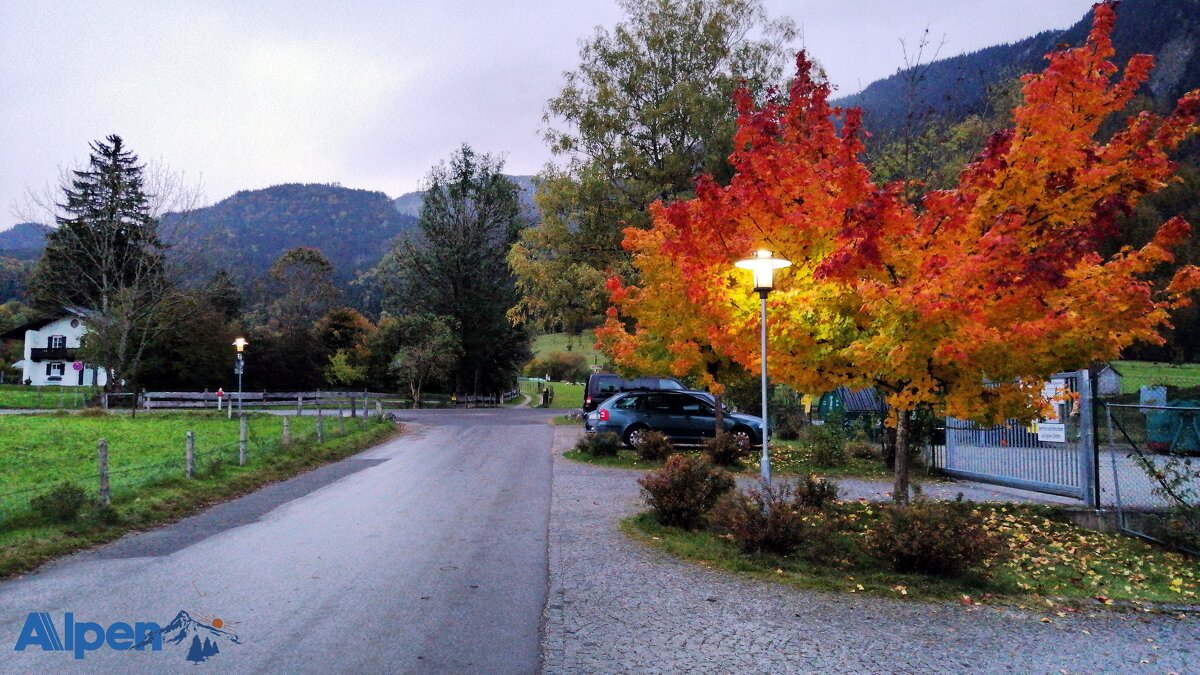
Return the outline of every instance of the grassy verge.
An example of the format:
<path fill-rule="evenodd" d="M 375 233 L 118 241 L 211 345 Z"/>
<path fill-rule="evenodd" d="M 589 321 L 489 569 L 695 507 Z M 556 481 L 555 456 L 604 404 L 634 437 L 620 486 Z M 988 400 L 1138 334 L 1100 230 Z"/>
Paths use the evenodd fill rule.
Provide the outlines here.
<path fill-rule="evenodd" d="M 888 479 L 893 476 L 881 459 L 868 459 L 848 457 L 842 466 L 822 466 L 813 459 L 813 450 L 797 441 L 772 441 L 770 445 L 773 473 L 780 475 L 802 475 L 815 474 L 834 477 L 847 477 L 869 479 Z M 624 449 L 615 457 L 595 457 L 580 452 L 570 451 L 564 454 L 566 458 L 576 461 L 610 467 L 650 470 L 660 468 L 664 463 L 643 460 L 632 450 Z M 748 459 L 743 464 L 742 472 L 757 475 L 760 471 L 760 448 L 756 448 Z M 914 476 L 925 477 L 924 473 L 914 471 Z M 698 450 L 691 449 L 686 452 L 698 454 Z"/>
<path fill-rule="evenodd" d="M 538 336 L 533 340 L 532 349 L 535 357 L 544 357 L 557 352 L 571 352 L 584 356 L 588 364 L 605 363 L 605 357 L 594 348 L 595 339 L 593 331 L 589 329 L 582 332 L 579 337 L 571 337 L 563 333 L 546 334 Z"/>
<path fill-rule="evenodd" d="M 113 540 L 132 530 L 158 526 L 198 512 L 204 508 L 362 451 L 397 433 L 397 428 L 390 424 L 359 425 L 348 420 L 342 435 L 337 424 L 326 420 L 324 444 L 317 443 L 311 427 L 298 429 L 293 419 L 293 443 L 283 447 L 272 431 L 282 428 L 281 418 L 253 418 L 247 465 L 238 466 L 237 423 L 223 420 L 236 442 L 218 446 L 216 440 L 229 432 L 205 425 L 218 416 L 176 414 L 140 417 L 132 426 L 127 417 L 113 418 L 110 426 L 103 428 L 114 448 L 127 446 L 122 469 L 113 453 L 112 508 L 103 510 L 95 502 L 94 446 L 82 457 L 76 444 L 66 442 L 58 452 L 53 445 L 40 448 L 50 459 L 39 461 L 45 475 L 40 488 L 15 494 L 7 490 L 5 518 L 0 524 L 0 578 L 27 571 L 52 558 Z M 74 522 L 54 523 L 34 513 L 29 507 L 29 498 L 49 491 L 53 481 L 69 479 L 88 488 L 89 500 Z M 183 475 L 182 436 L 185 429 L 194 429 L 197 439 L 196 477 L 190 480 Z M 10 450 L 0 450 L 0 474 L 8 484 L 11 472 L 29 478 L 31 470 L 11 471 L 19 462 Z M 35 427 L 62 420 L 22 416 L 25 424 Z M 201 444 L 202 431 L 214 439 L 212 444 Z M 82 436 L 90 440 L 95 430 L 85 426 Z M 81 467 L 89 467 L 86 480 L 80 480 Z M 10 442 L 12 436 L 0 430 L 0 438 Z M 90 418 L 77 418 L 82 422 L 104 422 Z M 27 460 L 32 453 L 19 452 Z M 173 458 L 154 463 L 169 454 Z"/>
<path fill-rule="evenodd" d="M 0 409 L 75 409 L 84 407 L 90 399 L 94 397 L 99 390 L 89 387 L 77 387 L 48 385 L 44 386 L 0 385 Z"/>
<path fill-rule="evenodd" d="M 583 426 L 583 419 L 576 417 L 575 418 L 564 415 L 554 417 L 553 422 L 554 425 L 563 426 Z"/>
<path fill-rule="evenodd" d="M 1047 623 L 1083 607 L 1155 603 L 1170 605 L 1195 605 L 1200 584 L 1200 570 L 1194 560 L 1121 535 L 1096 532 L 1073 525 L 1056 508 L 1035 506 L 979 505 L 988 528 L 1003 535 L 1006 551 L 985 573 L 969 577 L 948 579 L 894 572 L 882 562 L 862 552 L 867 530 L 879 520 L 879 508 L 873 504 L 841 503 L 835 509 L 843 518 L 835 537 L 805 557 L 743 553 L 735 543 L 713 532 L 680 530 L 659 525 L 649 513 L 626 518 L 620 527 L 630 536 L 701 565 L 804 588 L 865 594 L 902 599 L 956 600 L 964 604 L 1001 603 L 1044 611 Z"/>

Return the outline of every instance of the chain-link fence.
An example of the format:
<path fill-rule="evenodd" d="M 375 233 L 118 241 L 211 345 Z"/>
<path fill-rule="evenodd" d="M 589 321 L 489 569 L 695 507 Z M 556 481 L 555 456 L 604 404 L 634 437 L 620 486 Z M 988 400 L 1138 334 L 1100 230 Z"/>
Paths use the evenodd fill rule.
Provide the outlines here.
<path fill-rule="evenodd" d="M 348 418 L 340 416 L 247 417 L 243 438 L 236 420 L 218 432 L 208 427 L 205 432 L 190 434 L 188 420 L 179 420 L 178 442 L 166 447 L 132 439 L 97 440 L 86 456 L 62 457 L 53 470 L 47 470 L 45 478 L 19 483 L 0 479 L 0 530 L 36 523 L 38 519 L 31 504 L 37 497 L 48 494 L 64 481 L 83 487 L 88 500 L 97 503 L 129 501 L 144 493 L 147 488 L 188 477 L 189 455 L 194 477 L 215 478 L 231 467 L 246 466 L 252 469 L 269 461 L 271 456 L 288 447 L 307 442 L 317 443 L 362 429 L 369 423 L 383 422 L 383 418 Z M 234 440 L 230 442 L 231 430 L 238 430 Z M 192 437 L 190 452 L 187 438 Z"/>
<path fill-rule="evenodd" d="M 1099 450 L 1099 473 L 1104 503 L 1117 509 L 1120 528 L 1128 532 L 1200 555 L 1200 405 L 1162 401 L 1160 405 L 1105 402 L 1102 422 L 1105 432 Z"/>

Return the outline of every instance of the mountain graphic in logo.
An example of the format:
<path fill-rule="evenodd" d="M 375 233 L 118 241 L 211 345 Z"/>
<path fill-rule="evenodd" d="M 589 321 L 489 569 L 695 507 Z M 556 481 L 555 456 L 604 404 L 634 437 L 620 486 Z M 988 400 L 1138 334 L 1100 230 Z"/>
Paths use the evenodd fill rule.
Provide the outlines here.
<path fill-rule="evenodd" d="M 185 644 L 191 638 L 187 660 L 199 663 L 221 652 L 218 644 L 223 640 L 235 644 L 241 644 L 241 638 L 231 631 L 222 629 L 223 623 L 218 617 L 207 623 L 196 620 L 187 610 L 181 610 L 170 623 L 145 640 L 147 644 L 156 637 L 164 644 Z"/>

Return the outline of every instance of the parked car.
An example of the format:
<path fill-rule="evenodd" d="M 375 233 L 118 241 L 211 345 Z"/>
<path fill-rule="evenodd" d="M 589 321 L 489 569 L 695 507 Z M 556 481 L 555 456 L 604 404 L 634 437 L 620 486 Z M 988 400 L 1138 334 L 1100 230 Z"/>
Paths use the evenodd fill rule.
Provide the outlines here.
<path fill-rule="evenodd" d="M 637 445 L 642 434 L 651 430 L 661 432 L 678 444 L 696 444 L 715 435 L 715 410 L 710 393 L 683 390 L 630 391 L 616 395 L 606 400 L 585 417 L 585 431 L 589 433 L 609 432 L 618 434 L 627 446 L 633 447 Z M 723 417 L 723 428 L 747 445 L 757 445 L 762 443 L 762 418 L 727 411 Z"/>
<path fill-rule="evenodd" d="M 615 394 L 629 391 L 650 390 L 684 390 L 688 388 L 674 378 L 664 377 L 651 377 L 623 378 L 618 375 L 610 373 L 594 373 L 589 375 L 585 384 L 583 409 L 585 413 L 595 410 L 599 404 Z"/>

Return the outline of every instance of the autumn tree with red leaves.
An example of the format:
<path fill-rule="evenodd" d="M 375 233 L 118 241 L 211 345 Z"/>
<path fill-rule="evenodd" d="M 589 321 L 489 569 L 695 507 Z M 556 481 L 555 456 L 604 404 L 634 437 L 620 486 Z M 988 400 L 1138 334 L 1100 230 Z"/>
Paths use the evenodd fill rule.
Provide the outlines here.
<path fill-rule="evenodd" d="M 946 414 L 983 421 L 1036 416 L 1042 380 L 1053 373 L 1113 358 L 1134 341 L 1159 343 L 1170 309 L 1187 303 L 1189 293 L 1200 285 L 1200 269 L 1184 267 L 1163 287 L 1153 285 L 1150 272 L 1172 261 L 1171 248 L 1191 233 L 1180 217 L 1167 221 L 1148 245 L 1103 257 L 1099 244 L 1115 232 L 1117 217 L 1174 179 L 1168 152 L 1197 131 L 1200 91 L 1185 95 L 1169 115 L 1140 113 L 1109 139 L 1100 138 L 1101 123 L 1124 108 L 1153 67 L 1151 56 L 1133 56 L 1119 77 L 1110 36 L 1116 18 L 1113 4 L 1096 5 L 1093 29 L 1085 45 L 1051 53 L 1045 71 L 1025 76 L 1013 128 L 993 135 L 982 154 L 964 169 L 955 188 L 924 192 L 914 202 L 911 183 L 876 184 L 864 162 L 860 111 L 833 109 L 828 103 L 829 85 L 812 77 L 812 65 L 801 52 L 787 101 L 756 107 L 749 91 L 736 94 L 739 117 L 731 161 L 737 172 L 727 187 L 701 177 L 694 199 L 653 206 L 651 230 L 626 229 L 624 242 L 640 272 L 640 286 L 610 285 L 614 305 L 602 334 L 617 361 L 648 351 L 669 354 L 684 368 L 697 364 L 706 348 L 757 371 L 759 319 L 750 282 L 732 263 L 762 246 L 793 262 L 772 295 L 768 329 L 772 376 L 803 391 L 826 391 L 840 385 L 877 388 L 886 396 L 897 438 L 894 500 L 908 501 L 909 412 L 926 405 Z M 633 318 L 638 326 L 630 333 L 623 320 Z"/>

